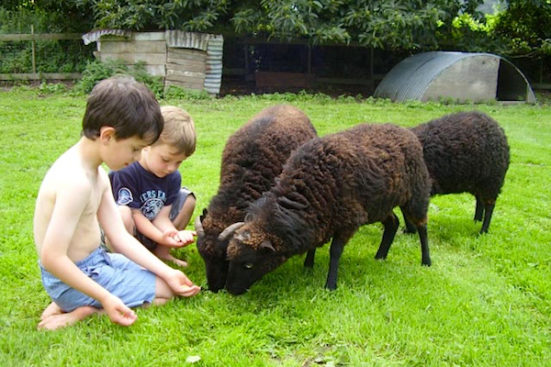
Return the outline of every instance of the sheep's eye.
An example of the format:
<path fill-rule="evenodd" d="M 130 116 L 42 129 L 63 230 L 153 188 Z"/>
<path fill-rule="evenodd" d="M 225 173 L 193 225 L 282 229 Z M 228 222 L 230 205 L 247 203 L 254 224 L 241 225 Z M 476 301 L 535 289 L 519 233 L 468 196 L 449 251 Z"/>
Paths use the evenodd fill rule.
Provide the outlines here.
<path fill-rule="evenodd" d="M 251 263 L 246 263 L 242 266 L 245 266 L 243 267 L 247 269 L 251 269 L 253 268 L 253 264 Z"/>

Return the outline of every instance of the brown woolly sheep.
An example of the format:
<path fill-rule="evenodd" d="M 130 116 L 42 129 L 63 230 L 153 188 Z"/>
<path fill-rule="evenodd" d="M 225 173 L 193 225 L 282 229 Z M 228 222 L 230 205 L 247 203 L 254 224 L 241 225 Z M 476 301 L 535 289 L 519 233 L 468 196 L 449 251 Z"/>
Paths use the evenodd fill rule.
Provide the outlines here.
<path fill-rule="evenodd" d="M 330 290 L 336 289 L 338 265 L 344 246 L 362 224 L 381 222 L 385 229 L 375 258 L 381 259 L 386 257 L 400 223 L 392 211 L 395 206 L 403 207 L 410 221 L 416 225 L 420 237 L 423 265 L 431 266 L 426 226 L 430 186 L 429 175 L 423 160 L 421 145 L 415 135 L 406 129 L 390 124 L 362 124 L 345 131 L 309 141 L 296 150 L 288 160 L 274 186 L 250 207 L 244 223 L 237 224 L 227 249 L 229 265 L 226 287 L 231 294 L 241 294 L 264 275 L 280 265 L 293 255 L 308 252 L 304 266 L 313 266 L 315 249 L 322 246 L 332 238 L 329 269 L 326 286 Z"/>
<path fill-rule="evenodd" d="M 494 119 L 483 113 L 475 111 L 450 114 L 415 127 L 411 129 L 417 136 L 422 144 L 425 162 L 432 180 L 431 196 L 445 194 L 468 192 L 475 196 L 476 204 L 474 221 L 483 221 L 480 233 L 487 233 L 496 201 L 502 187 L 509 164 L 509 148 L 506 136 L 503 130 Z M 406 232 L 415 232 L 415 228 L 404 218 L 406 225 Z"/>
<path fill-rule="evenodd" d="M 244 220 L 246 208 L 272 186 L 275 178 L 279 175 L 286 160 L 294 149 L 316 136 L 316 131 L 309 119 L 301 110 L 289 105 L 278 105 L 264 109 L 227 139 L 222 158 L 219 190 L 200 217 L 196 217 L 195 226 L 198 235 L 197 246 L 200 254 L 205 262 L 207 279 L 210 290 L 216 292 L 224 287 L 227 273 L 226 248 L 232 228 L 226 229 L 230 225 Z"/>

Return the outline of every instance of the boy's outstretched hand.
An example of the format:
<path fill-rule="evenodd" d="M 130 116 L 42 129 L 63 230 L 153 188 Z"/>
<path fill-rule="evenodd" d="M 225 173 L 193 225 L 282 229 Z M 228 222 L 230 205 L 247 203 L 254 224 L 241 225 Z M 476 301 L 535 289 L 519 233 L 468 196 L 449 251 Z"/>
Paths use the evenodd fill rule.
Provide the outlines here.
<path fill-rule="evenodd" d="M 187 246 L 195 241 L 196 232 L 195 231 L 187 230 L 181 230 L 183 231 L 178 231 L 178 237 L 183 246 Z"/>
<path fill-rule="evenodd" d="M 177 248 L 186 246 L 194 242 L 194 238 L 196 235 L 196 231 L 184 230 L 180 231 L 174 230 L 168 230 L 163 233 L 163 244 L 168 247 L 172 247 Z"/>
<path fill-rule="evenodd" d="M 112 322 L 124 326 L 128 326 L 132 324 L 137 320 L 137 316 L 133 310 L 128 307 L 117 297 L 111 294 L 106 300 L 102 302 L 104 310 Z"/>
<path fill-rule="evenodd" d="M 187 277 L 184 273 L 178 270 L 174 269 L 166 279 L 164 279 L 169 286 L 173 291 L 173 292 L 179 296 L 186 297 L 190 297 L 195 295 L 199 293 L 202 287 L 193 284 Z"/>

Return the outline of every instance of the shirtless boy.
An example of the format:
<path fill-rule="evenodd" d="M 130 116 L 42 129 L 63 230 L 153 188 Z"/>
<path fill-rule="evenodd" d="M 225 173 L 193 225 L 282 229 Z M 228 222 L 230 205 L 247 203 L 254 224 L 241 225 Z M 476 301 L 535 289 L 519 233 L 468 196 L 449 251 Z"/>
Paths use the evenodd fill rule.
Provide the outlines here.
<path fill-rule="evenodd" d="M 151 304 L 162 304 L 176 296 L 190 297 L 195 295 L 201 290 L 180 271 L 169 267 L 139 243 L 125 228 L 113 197 L 107 173 L 101 166 L 103 162 L 112 170 L 123 168 L 138 159 L 142 149 L 157 140 L 163 128 L 163 121 L 158 103 L 148 88 L 130 78 L 117 77 L 104 80 L 96 85 L 89 96 L 83 121 L 82 135 L 79 141 L 56 160 L 45 176 L 37 197 L 34 220 L 34 237 L 39 258 L 43 285 L 53 301 L 42 314 L 39 328 L 54 329 L 73 324 L 96 312 L 105 312 L 112 322 L 126 326 L 133 324 L 138 317 L 131 308 Z M 106 253 L 101 246 L 100 224 L 109 242 L 116 254 Z"/>

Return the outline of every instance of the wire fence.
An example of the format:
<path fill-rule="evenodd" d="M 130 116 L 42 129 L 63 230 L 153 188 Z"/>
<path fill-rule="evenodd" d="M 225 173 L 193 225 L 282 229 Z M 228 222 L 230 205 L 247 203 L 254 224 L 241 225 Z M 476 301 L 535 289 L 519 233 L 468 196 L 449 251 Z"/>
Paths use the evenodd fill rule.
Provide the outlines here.
<path fill-rule="evenodd" d="M 93 53 L 96 45 L 84 45 L 80 33 L 59 33 L 37 34 L 31 33 L 29 34 L 0 34 L 0 81 L 26 80 L 75 80 L 81 77 L 81 73 L 89 62 L 94 60 Z"/>

